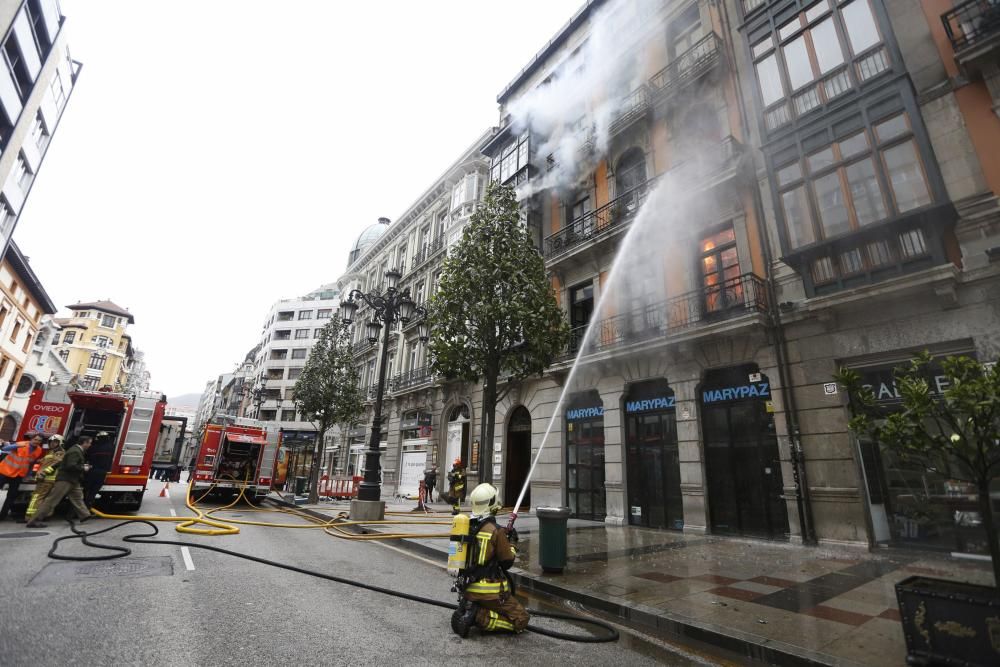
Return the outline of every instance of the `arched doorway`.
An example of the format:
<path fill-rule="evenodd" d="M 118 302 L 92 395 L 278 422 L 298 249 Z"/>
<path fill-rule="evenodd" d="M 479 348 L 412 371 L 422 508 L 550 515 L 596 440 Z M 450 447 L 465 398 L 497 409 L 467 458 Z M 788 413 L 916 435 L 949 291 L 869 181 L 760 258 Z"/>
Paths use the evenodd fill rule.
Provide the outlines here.
<path fill-rule="evenodd" d="M 6 442 L 13 441 L 16 432 L 17 422 L 15 418 L 9 414 L 4 417 L 0 423 L 0 439 Z"/>
<path fill-rule="evenodd" d="M 506 505 L 511 505 L 516 502 L 530 470 L 531 460 L 531 434 L 532 426 L 530 412 L 523 406 L 518 406 L 513 413 L 508 426 L 507 435 L 506 470 L 504 484 L 504 501 Z M 530 486 L 521 502 L 521 507 L 530 507 Z"/>
<path fill-rule="evenodd" d="M 449 470 L 455 458 L 460 458 L 468 472 L 470 464 L 469 457 L 470 414 L 469 407 L 464 403 L 454 407 L 449 416 L 447 427 L 446 454 L 443 470 Z"/>

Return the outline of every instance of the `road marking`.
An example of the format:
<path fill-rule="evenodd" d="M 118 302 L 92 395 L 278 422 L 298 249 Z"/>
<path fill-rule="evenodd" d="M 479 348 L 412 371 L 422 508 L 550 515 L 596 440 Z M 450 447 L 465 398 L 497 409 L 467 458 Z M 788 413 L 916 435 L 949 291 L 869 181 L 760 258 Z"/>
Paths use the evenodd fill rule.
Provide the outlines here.
<path fill-rule="evenodd" d="M 177 514 L 175 510 L 176 509 L 170 508 L 170 510 L 169 510 L 172 517 L 177 517 Z"/>
<path fill-rule="evenodd" d="M 196 570 L 190 553 L 189 547 L 185 547 L 181 547 L 182 556 L 187 570 L 191 571 Z"/>

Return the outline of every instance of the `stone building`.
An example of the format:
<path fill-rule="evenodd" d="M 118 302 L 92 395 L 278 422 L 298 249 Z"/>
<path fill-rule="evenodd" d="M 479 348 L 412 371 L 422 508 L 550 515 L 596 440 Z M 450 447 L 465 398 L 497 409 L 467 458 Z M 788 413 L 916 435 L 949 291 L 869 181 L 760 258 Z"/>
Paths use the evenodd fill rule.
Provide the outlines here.
<path fill-rule="evenodd" d="M 77 376 L 77 384 L 84 389 L 96 389 L 109 386 L 114 391 L 124 391 L 132 365 L 134 352 L 131 337 L 126 330 L 129 325 L 134 323 L 134 316 L 126 309 L 108 300 L 102 300 L 65 306 L 71 311 L 71 317 L 56 319 L 62 330 L 53 340 L 53 346 L 71 371 Z"/>
<path fill-rule="evenodd" d="M 462 231 L 483 194 L 488 175 L 488 164 L 479 151 L 492 132 L 486 132 L 392 223 L 386 217 L 363 231 L 350 253 L 347 270 L 336 282 L 344 299 L 355 288 L 367 293 L 382 291 L 386 271 L 392 268 L 401 271 L 400 289 L 408 290 L 416 303 L 422 306 L 436 289 L 447 248 L 461 238 Z M 474 387 L 442 382 L 431 374 L 425 345 L 418 340 L 415 320 L 392 332 L 386 375 L 386 401 L 383 408 L 382 465 L 383 480 L 387 493 L 415 495 L 425 467 L 458 457 L 469 459 L 474 408 Z M 363 305 L 355 315 L 354 342 L 360 379 L 368 398 L 368 410 L 364 419 L 346 434 L 336 469 L 341 474 L 360 475 L 364 465 L 363 451 L 369 442 L 381 344 L 366 341 L 364 324 L 370 308 Z"/>
<path fill-rule="evenodd" d="M 976 494 L 969 486 L 905 463 L 871 442 L 860 442 L 847 432 L 846 398 L 829 382 L 837 366 L 855 367 L 868 379 L 887 408 L 898 402 L 890 369 L 925 349 L 937 356 L 964 354 L 995 362 L 1000 351 L 1000 263 L 1000 212 L 996 196 L 1000 182 L 1000 120 L 997 116 L 1000 23 L 984 20 L 989 2 L 862 0 L 780 1 L 746 0 L 728 3 L 742 37 L 735 52 L 745 97 L 749 102 L 756 168 L 772 248 L 774 280 L 781 323 L 778 341 L 787 351 L 787 400 L 781 401 L 804 461 L 803 507 L 810 512 L 811 532 L 821 541 L 907 545 L 958 551 L 980 551 L 985 544 L 968 513 Z"/>

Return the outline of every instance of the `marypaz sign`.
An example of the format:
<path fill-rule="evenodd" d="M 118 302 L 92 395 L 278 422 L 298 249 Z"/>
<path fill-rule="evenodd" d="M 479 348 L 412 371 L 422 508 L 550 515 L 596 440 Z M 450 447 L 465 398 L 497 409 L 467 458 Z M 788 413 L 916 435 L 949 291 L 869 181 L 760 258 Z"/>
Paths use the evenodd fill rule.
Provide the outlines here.
<path fill-rule="evenodd" d="M 702 400 L 705 404 L 754 398 L 762 398 L 767 399 L 771 397 L 769 382 L 756 382 L 743 385 L 708 389 L 703 390 Z"/>
<path fill-rule="evenodd" d="M 675 405 L 675 396 L 662 396 L 648 399 L 629 401 L 626 402 L 626 412 L 630 414 L 658 410 L 674 409 Z"/>

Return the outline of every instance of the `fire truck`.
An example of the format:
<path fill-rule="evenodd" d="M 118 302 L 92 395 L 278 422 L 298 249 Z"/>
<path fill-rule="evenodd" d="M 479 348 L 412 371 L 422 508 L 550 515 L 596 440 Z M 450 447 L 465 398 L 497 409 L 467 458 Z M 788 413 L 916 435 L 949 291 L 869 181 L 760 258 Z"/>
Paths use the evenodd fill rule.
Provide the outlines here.
<path fill-rule="evenodd" d="M 33 391 L 18 433 L 18 440 L 26 440 L 27 434 L 62 435 L 69 445 L 83 435 L 94 437 L 104 431 L 115 445 L 111 468 L 94 504 L 104 511 L 136 511 L 140 508 L 150 472 L 150 466 L 166 405 L 166 397 L 158 392 L 141 392 L 131 395 L 106 391 L 81 390 L 55 383 Z M 30 478 L 21 484 L 16 506 L 26 505 L 34 488 L 34 481 Z"/>
<path fill-rule="evenodd" d="M 250 500 L 265 496 L 271 489 L 280 442 L 280 430 L 257 420 L 241 418 L 217 417 L 205 426 L 191 479 L 191 497 L 196 498 L 211 491 L 219 495 L 233 496 L 245 487 L 244 496 Z"/>

